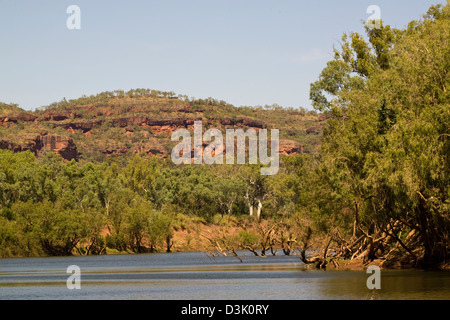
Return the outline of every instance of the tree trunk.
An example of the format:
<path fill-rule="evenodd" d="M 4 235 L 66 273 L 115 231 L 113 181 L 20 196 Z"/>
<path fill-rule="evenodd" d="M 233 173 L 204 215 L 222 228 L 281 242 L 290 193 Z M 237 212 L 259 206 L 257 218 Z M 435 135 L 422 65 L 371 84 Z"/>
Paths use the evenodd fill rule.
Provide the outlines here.
<path fill-rule="evenodd" d="M 249 215 L 252 216 L 253 216 L 253 206 L 249 196 L 249 192 L 247 189 L 245 198 L 247 201 L 248 206 L 249 208 Z"/>
<path fill-rule="evenodd" d="M 259 222 L 261 215 L 262 207 L 262 203 L 261 199 L 258 199 L 257 212 L 257 219 Z"/>
<path fill-rule="evenodd" d="M 171 249 L 173 245 L 172 236 L 170 235 L 169 234 L 166 238 L 166 252 L 169 253 L 171 252 Z"/>
<path fill-rule="evenodd" d="M 228 210 L 228 215 L 231 215 L 232 211 L 233 203 L 235 202 L 230 202 L 232 203 L 229 203 L 227 207 L 228 207 L 227 210 L 228 208 L 227 212 Z"/>

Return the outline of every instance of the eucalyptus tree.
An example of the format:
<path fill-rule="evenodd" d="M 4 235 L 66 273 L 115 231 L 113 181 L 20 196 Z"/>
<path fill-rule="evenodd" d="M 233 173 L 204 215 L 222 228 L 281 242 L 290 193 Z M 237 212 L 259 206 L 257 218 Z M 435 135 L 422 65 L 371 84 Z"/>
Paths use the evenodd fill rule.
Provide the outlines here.
<path fill-rule="evenodd" d="M 353 236 L 368 246 L 356 245 L 354 253 L 369 260 L 381 255 L 392 254 L 391 244 L 396 243 L 414 263 L 424 266 L 435 265 L 447 259 L 449 240 L 449 146 L 450 111 L 449 98 L 450 24 L 449 15 L 450 5 L 431 7 L 423 21 L 413 21 L 403 30 L 392 30 L 388 25 L 374 31 L 367 30 L 368 43 L 359 34 L 352 34 L 351 43 L 345 36 L 341 51 L 336 50 L 335 59 L 327 65 L 317 82 L 311 85 L 311 96 L 317 110 L 327 110 L 329 116 L 322 145 L 323 166 L 329 176 L 330 200 L 335 203 L 334 216 L 350 211 L 354 217 Z M 326 99 L 326 95 L 333 96 L 331 100 Z"/>

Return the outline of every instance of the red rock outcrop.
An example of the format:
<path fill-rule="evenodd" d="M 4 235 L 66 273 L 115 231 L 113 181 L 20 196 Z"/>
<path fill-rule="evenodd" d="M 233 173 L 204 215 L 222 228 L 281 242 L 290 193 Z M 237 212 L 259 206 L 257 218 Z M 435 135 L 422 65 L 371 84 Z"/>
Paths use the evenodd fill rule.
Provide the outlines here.
<path fill-rule="evenodd" d="M 44 150 L 52 150 L 68 160 L 80 158 L 76 143 L 80 149 L 92 148 L 106 156 L 113 155 L 122 155 L 128 153 L 143 153 L 165 157 L 170 157 L 171 147 L 174 143 L 170 141 L 170 136 L 176 129 L 187 129 L 193 134 L 194 121 L 202 121 L 203 132 L 211 128 L 217 128 L 225 135 L 225 129 L 253 129 L 257 131 L 271 128 L 270 119 L 262 117 L 258 118 L 238 113 L 234 116 L 227 110 L 223 114 L 214 112 L 207 106 L 196 105 L 192 102 L 187 103 L 180 100 L 174 99 L 169 102 L 156 99 L 150 100 L 129 99 L 125 101 L 112 99 L 110 104 L 80 105 L 73 106 L 69 109 L 62 108 L 33 112 L 19 111 L 15 110 L 8 114 L 3 113 L 0 119 L 0 124 L 5 126 L 6 135 L 0 139 L 0 148 L 12 150 L 16 152 L 30 150 L 37 155 Z M 306 152 L 304 146 L 292 140 L 280 140 L 280 155 L 289 155 Z M 22 121 L 30 133 L 35 131 L 37 135 L 17 137 L 9 134 L 9 126 L 13 126 Z M 317 135 L 321 133 L 322 124 L 316 122 L 307 129 L 306 133 Z M 68 136 L 59 135 L 60 130 L 54 130 L 50 127 L 57 128 L 63 128 Z M 296 128 L 292 126 L 288 129 L 295 132 L 289 136 L 295 137 Z M 102 132 L 103 128 L 108 132 L 105 136 Z M 49 132 L 39 134 L 44 129 Z M 122 130 L 109 129 L 116 127 Z M 207 115 L 206 111 L 210 112 L 211 116 Z M 267 123 L 261 119 L 266 119 Z"/>
<path fill-rule="evenodd" d="M 38 117 L 32 114 L 23 112 L 24 113 L 18 113 L 0 117 L 0 122 L 6 123 L 9 122 L 15 123 L 20 122 L 31 122 L 35 121 Z"/>
<path fill-rule="evenodd" d="M 64 159 L 69 160 L 75 159 L 76 160 L 78 159 L 79 155 L 77 148 L 72 139 L 65 136 L 51 135 L 41 136 L 42 141 L 43 149 L 47 149 L 55 152 L 61 155 Z"/>
<path fill-rule="evenodd" d="M 282 155 L 290 155 L 306 153 L 305 152 L 304 146 L 297 142 L 292 140 L 280 140 L 279 143 L 279 154 Z"/>
<path fill-rule="evenodd" d="M 66 160 L 78 159 L 79 155 L 77 148 L 72 139 L 64 136 L 52 135 L 26 135 L 14 137 L 14 141 L 12 141 L 5 139 L 0 140 L 0 149 L 7 149 L 16 152 L 26 151 L 28 150 L 32 152 L 36 155 L 45 150 L 50 150 L 59 154 Z"/>
<path fill-rule="evenodd" d="M 119 145 L 111 145 L 106 147 L 102 149 L 102 153 L 106 155 L 107 156 L 114 154 L 116 155 L 120 154 L 124 154 L 127 153 L 128 149 L 125 145 L 117 144 Z"/>
<path fill-rule="evenodd" d="M 48 110 L 44 112 L 41 117 L 41 120 L 46 121 L 61 121 L 72 118 L 73 118 L 77 117 L 72 113 L 68 111 L 62 111 Z"/>
<path fill-rule="evenodd" d="M 16 140 L 14 141 L 3 139 L 0 140 L 0 149 L 7 149 L 16 152 L 26 151 L 28 150 L 36 154 L 42 149 L 42 142 L 39 136 L 28 135 L 26 136 L 22 136 L 16 137 Z"/>
<path fill-rule="evenodd" d="M 56 122 L 49 122 L 55 127 L 61 127 L 69 131 L 76 130 L 80 130 L 85 133 L 91 130 L 95 127 L 100 125 L 105 121 L 101 119 L 89 121 L 69 122 L 60 123 Z"/>

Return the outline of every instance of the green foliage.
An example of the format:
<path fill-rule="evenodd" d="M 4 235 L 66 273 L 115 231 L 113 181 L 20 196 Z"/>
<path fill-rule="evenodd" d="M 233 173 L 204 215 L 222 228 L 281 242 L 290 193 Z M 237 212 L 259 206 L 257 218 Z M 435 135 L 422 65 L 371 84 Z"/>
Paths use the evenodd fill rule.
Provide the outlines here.
<path fill-rule="evenodd" d="M 171 240 L 173 236 L 173 227 L 174 223 L 173 212 L 167 209 L 163 210 L 165 211 L 159 212 L 154 212 L 150 219 L 149 234 L 149 239 L 152 250 L 153 248 L 163 245 L 166 245 L 166 251 L 169 252 L 172 245 Z"/>
<path fill-rule="evenodd" d="M 396 116 L 394 111 L 386 106 L 386 100 L 382 98 L 381 105 L 376 109 L 378 116 L 378 121 L 377 125 L 378 131 L 379 134 L 383 134 L 387 133 L 392 126 L 395 125 L 396 121 Z"/>
<path fill-rule="evenodd" d="M 316 110 L 326 112 L 326 117 L 320 155 L 316 153 L 282 157 L 279 173 L 273 176 L 261 176 L 260 165 L 189 165 L 175 166 L 169 161 L 143 155 L 106 158 L 100 151 L 88 152 L 99 140 L 87 138 L 83 133 L 74 133 L 87 156 L 83 161 L 65 161 L 52 152 L 41 154 L 38 161 L 30 151 L 16 153 L 0 149 L 0 256 L 100 254 L 107 248 L 132 252 L 171 251 L 174 232 L 194 220 L 204 224 L 213 223 L 225 228 L 245 216 L 252 215 L 245 222 L 255 223 L 257 232 L 247 230 L 227 237 L 229 244 L 267 251 L 277 240 L 286 252 L 291 252 L 293 243 L 306 246 L 312 235 L 333 240 L 344 248 L 346 239 L 371 243 L 367 256 L 370 260 L 399 246 L 417 262 L 419 255 L 424 265 L 433 265 L 448 258 L 450 223 L 449 217 L 450 87 L 450 10 L 448 5 L 431 7 L 423 21 L 413 21 L 403 31 L 384 26 L 379 29 L 366 29 L 366 38 L 356 33 L 342 36 L 342 45 L 311 87 L 310 96 Z M 190 99 L 173 93 L 144 89 L 117 91 L 53 104 L 43 111 L 68 110 L 83 114 L 105 105 L 114 105 L 117 116 L 135 112 L 145 114 L 179 116 L 181 111 L 195 114 L 196 119 L 226 120 L 233 125 L 240 119 L 260 120 L 282 130 L 284 137 L 318 144 L 297 131 L 298 124 L 311 125 L 318 115 L 304 110 L 285 109 L 277 105 L 261 107 L 236 107 L 214 99 Z M 120 136 L 124 130 L 105 120 L 96 133 L 129 146 L 144 140 L 148 132 L 138 126 L 133 127 L 133 138 Z M 0 133 L 18 134 L 20 127 L 0 127 Z M 103 114 L 89 114 L 93 118 L 105 119 Z M 11 108 L 0 103 L 0 111 Z"/>
<path fill-rule="evenodd" d="M 319 81 L 311 86 L 312 98 L 318 110 L 328 109 L 330 118 L 322 143 L 323 164 L 318 167 L 324 173 L 318 181 L 324 190 L 328 190 L 326 197 L 328 203 L 317 212 L 329 216 L 330 221 L 338 221 L 343 213 L 354 217 L 356 231 L 366 229 L 367 233 L 380 236 L 394 224 L 417 232 L 423 253 L 423 265 L 432 265 L 447 258 L 450 225 L 449 214 L 449 157 L 450 99 L 449 95 L 450 27 L 450 5 L 432 7 L 423 21 L 410 23 L 406 30 L 391 30 L 389 26 L 368 32 L 369 43 L 354 33 L 350 44 L 344 36 L 345 43 L 324 71 Z M 356 86 L 351 84 L 351 72 L 364 79 L 364 85 Z M 321 91 L 333 96 L 332 102 L 322 98 Z M 410 248 L 409 253 L 417 259 Z M 346 230 L 352 230 L 349 223 Z"/>
<path fill-rule="evenodd" d="M 247 246 L 254 247 L 258 246 L 258 245 L 260 241 L 260 235 L 257 234 L 249 231 L 243 230 L 239 232 L 239 239 L 243 247 Z"/>
<path fill-rule="evenodd" d="M 278 214 L 277 206 L 270 207 L 272 194 L 282 197 L 277 188 L 290 178 L 286 175 L 270 177 L 260 176 L 260 165 L 188 166 L 176 167 L 160 159 L 134 156 L 123 163 L 114 161 L 97 164 L 89 162 L 64 161 L 61 157 L 51 152 L 44 153 L 37 161 L 31 152 L 14 153 L 8 150 L 0 150 L 0 218 L 5 222 L 0 231 L 0 247 L 2 256 L 31 255 L 46 255 L 95 254 L 104 253 L 107 247 L 120 251 L 146 252 L 151 251 L 171 251 L 174 228 L 185 228 L 190 219 L 229 225 L 230 216 L 248 215 L 252 211 L 266 217 Z M 285 189 L 287 194 L 293 197 L 290 183 Z M 283 214 L 288 214 L 288 206 L 286 197 Z M 229 218 L 218 223 L 217 217 L 225 216 Z"/>
<path fill-rule="evenodd" d="M 17 104 L 12 103 L 8 104 L 1 102 L 0 103 L 0 116 L 6 114 L 4 115 L 8 114 L 21 112 L 25 112 L 23 109 L 19 108 Z"/>

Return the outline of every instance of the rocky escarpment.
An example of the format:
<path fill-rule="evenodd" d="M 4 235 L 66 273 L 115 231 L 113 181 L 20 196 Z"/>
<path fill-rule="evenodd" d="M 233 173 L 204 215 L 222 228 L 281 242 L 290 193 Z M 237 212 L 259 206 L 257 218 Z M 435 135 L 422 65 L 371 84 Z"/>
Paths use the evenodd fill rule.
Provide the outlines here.
<path fill-rule="evenodd" d="M 262 110 L 247 110 L 245 114 L 236 109 L 225 106 L 188 102 L 171 98 L 165 100 L 149 98 L 143 100 L 122 98 L 125 100 L 113 99 L 108 103 L 92 105 L 75 104 L 70 107 L 54 108 L 32 112 L 13 110 L 15 111 L 0 113 L 0 149 L 7 149 L 17 152 L 28 150 L 39 156 L 44 150 L 50 150 L 59 154 L 65 159 L 97 158 L 137 153 L 151 156 L 170 157 L 171 150 L 175 144 L 170 138 L 172 133 L 178 129 L 186 129 L 193 133 L 194 121 L 202 121 L 202 129 L 216 128 L 224 132 L 230 128 L 247 130 L 251 128 L 255 130 L 288 127 L 286 136 L 280 139 L 280 155 L 291 155 L 308 152 L 302 143 L 289 139 L 298 137 L 299 130 L 303 131 L 305 136 L 313 136 L 321 133 L 323 119 L 305 120 L 295 112 L 291 111 L 285 115 L 285 122 L 272 123 L 274 119 L 270 116 L 261 116 Z"/>
<path fill-rule="evenodd" d="M 15 141 L 8 140 L 7 138 L 0 138 L 0 149 L 7 149 L 13 151 L 13 152 L 30 151 L 36 154 L 42 149 L 42 143 L 39 136 L 25 136 L 21 137 L 16 137 Z"/>
<path fill-rule="evenodd" d="M 8 115 L 4 116 L 0 116 L 0 123 L 6 123 L 11 122 L 9 123 L 27 122 L 31 122 L 35 121 L 38 117 L 30 113 L 22 112 L 24 113 L 15 113 Z"/>
<path fill-rule="evenodd" d="M 55 152 L 61 155 L 65 159 L 69 160 L 73 159 L 77 160 L 80 155 L 75 144 L 72 139 L 65 136 L 50 135 L 41 136 L 42 146 L 42 150 L 50 150 Z"/>
<path fill-rule="evenodd" d="M 290 155 L 301 154 L 306 153 L 304 146 L 297 142 L 292 140 L 280 140 L 279 143 L 279 151 L 280 155 Z"/>
<path fill-rule="evenodd" d="M 61 127 L 67 130 L 80 130 L 85 133 L 107 122 L 111 123 L 112 125 L 124 128 L 136 125 L 141 126 L 151 127 L 157 130 L 163 127 L 168 127 L 172 129 L 172 131 L 181 128 L 187 128 L 194 125 L 194 121 L 198 119 L 188 118 L 162 118 L 138 116 L 132 116 L 128 117 L 124 117 L 105 119 L 100 119 L 81 121 L 65 121 L 61 122 L 57 121 L 52 117 L 52 121 L 48 122 L 55 127 Z M 205 119 L 201 120 L 207 125 L 218 124 L 224 127 L 229 126 L 245 126 L 251 128 L 263 128 L 267 125 L 261 121 L 253 119 L 241 117 L 242 118 L 226 118 L 218 120 Z M 68 118 L 58 117 L 62 119 L 66 120 Z"/>
<path fill-rule="evenodd" d="M 7 149 L 14 152 L 27 151 L 32 151 L 35 155 L 39 155 L 42 151 L 49 150 L 59 154 L 66 160 L 78 159 L 80 155 L 72 139 L 65 136 L 51 135 L 25 135 L 23 136 L 15 136 L 13 140 L 7 140 L 7 138 L 0 138 L 0 149 Z"/>

